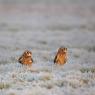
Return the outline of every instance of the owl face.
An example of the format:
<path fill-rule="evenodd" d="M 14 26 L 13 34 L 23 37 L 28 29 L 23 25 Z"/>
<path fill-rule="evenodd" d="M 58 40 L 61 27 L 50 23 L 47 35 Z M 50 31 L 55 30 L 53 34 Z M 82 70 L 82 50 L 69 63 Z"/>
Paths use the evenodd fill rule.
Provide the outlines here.
<path fill-rule="evenodd" d="M 63 53 L 67 53 L 67 48 L 63 47 L 62 47 L 58 49 L 58 53 L 61 53 L 59 54 Z"/>
<path fill-rule="evenodd" d="M 31 52 L 27 50 L 26 50 L 23 55 L 25 57 L 32 57 L 32 52 Z"/>

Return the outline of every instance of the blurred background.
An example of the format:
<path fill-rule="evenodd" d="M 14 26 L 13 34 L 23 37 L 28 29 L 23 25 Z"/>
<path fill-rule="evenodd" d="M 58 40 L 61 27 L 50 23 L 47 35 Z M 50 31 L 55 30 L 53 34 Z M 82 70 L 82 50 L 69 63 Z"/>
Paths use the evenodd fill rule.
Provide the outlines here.
<path fill-rule="evenodd" d="M 0 0 L 0 64 L 13 63 L 17 62 L 17 58 L 24 52 L 24 50 L 28 49 L 32 51 L 35 62 L 43 62 L 52 61 L 57 50 L 60 46 L 64 46 L 68 48 L 69 54 L 69 61 L 67 62 L 71 63 L 88 64 L 88 65 L 95 64 L 95 13 L 95 0 Z"/>

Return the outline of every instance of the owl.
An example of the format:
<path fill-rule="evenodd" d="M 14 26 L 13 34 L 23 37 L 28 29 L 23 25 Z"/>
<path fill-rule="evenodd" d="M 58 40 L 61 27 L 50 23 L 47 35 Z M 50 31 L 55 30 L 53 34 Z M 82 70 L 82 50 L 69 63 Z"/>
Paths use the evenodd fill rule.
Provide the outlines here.
<path fill-rule="evenodd" d="M 28 50 L 26 50 L 21 56 L 18 60 L 18 62 L 24 65 L 32 65 L 33 61 L 32 56 L 32 52 Z"/>
<path fill-rule="evenodd" d="M 62 65 L 66 63 L 67 61 L 67 48 L 64 47 L 60 47 L 58 50 L 58 51 L 54 59 L 54 63 Z"/>

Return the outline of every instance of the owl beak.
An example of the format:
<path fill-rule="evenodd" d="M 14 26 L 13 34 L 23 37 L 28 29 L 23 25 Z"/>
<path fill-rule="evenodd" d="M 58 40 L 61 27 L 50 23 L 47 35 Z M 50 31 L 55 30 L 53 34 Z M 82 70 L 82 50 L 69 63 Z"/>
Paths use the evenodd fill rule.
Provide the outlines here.
<path fill-rule="evenodd" d="M 67 51 L 64 51 L 65 54 Z"/>
<path fill-rule="evenodd" d="M 31 57 L 31 54 L 29 52 L 28 56 Z"/>

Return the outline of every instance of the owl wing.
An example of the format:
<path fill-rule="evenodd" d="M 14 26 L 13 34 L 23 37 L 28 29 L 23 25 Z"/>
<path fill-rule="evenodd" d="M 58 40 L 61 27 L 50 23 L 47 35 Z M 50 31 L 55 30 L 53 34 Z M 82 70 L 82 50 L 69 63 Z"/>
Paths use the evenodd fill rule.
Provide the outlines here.
<path fill-rule="evenodd" d="M 32 58 L 31 57 L 31 61 L 34 62 Z"/>
<path fill-rule="evenodd" d="M 21 63 L 23 59 L 21 56 L 18 60 L 19 63 Z"/>
<path fill-rule="evenodd" d="M 68 57 L 67 59 L 67 54 L 64 61 L 66 64 Z"/>
<path fill-rule="evenodd" d="M 57 55 L 56 55 L 54 59 L 54 63 L 56 63 Z"/>

